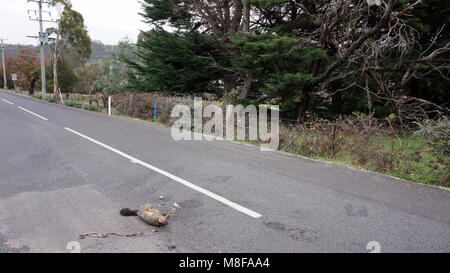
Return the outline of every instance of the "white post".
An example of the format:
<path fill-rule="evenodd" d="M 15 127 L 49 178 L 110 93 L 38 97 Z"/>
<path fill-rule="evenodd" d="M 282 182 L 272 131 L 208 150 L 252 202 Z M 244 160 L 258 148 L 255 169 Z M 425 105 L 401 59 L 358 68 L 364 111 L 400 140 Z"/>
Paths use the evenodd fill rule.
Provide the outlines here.
<path fill-rule="evenodd" d="M 59 87 L 57 87 L 58 89 L 59 94 L 60 98 L 62 104 L 64 104 L 63 96 L 62 95 L 61 91 Z"/>
<path fill-rule="evenodd" d="M 111 104 L 112 98 L 110 95 L 108 98 L 108 115 L 111 116 Z"/>

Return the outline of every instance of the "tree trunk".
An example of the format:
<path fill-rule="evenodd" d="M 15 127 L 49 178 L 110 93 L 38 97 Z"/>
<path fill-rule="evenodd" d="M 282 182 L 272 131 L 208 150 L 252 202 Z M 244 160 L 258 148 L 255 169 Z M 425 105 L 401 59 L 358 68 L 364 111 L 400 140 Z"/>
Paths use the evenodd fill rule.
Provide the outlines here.
<path fill-rule="evenodd" d="M 232 77 L 231 76 L 227 76 L 223 81 L 224 81 L 224 92 L 223 96 L 226 97 L 228 97 L 234 87 L 234 81 Z"/>
<path fill-rule="evenodd" d="M 59 93 L 58 90 L 58 74 L 57 70 L 58 58 L 58 49 L 59 33 L 59 29 L 58 27 L 57 36 L 55 42 L 54 54 L 53 59 L 53 81 L 54 93 L 54 97 L 57 98 Z"/>
<path fill-rule="evenodd" d="M 242 29 L 244 33 L 249 33 L 250 31 L 250 4 L 249 0 L 242 0 L 243 4 L 243 25 Z"/>
<path fill-rule="evenodd" d="M 32 95 L 34 94 L 34 89 L 35 83 L 37 79 L 34 77 L 31 81 L 29 87 L 29 94 Z"/>
<path fill-rule="evenodd" d="M 92 97 L 92 92 L 94 91 L 95 85 L 93 82 L 91 85 L 90 83 L 89 96 L 89 105 L 92 105 L 92 100 L 93 102 Z"/>
<path fill-rule="evenodd" d="M 247 99 L 247 98 L 249 94 L 251 89 L 252 83 L 253 78 L 251 74 L 246 74 L 246 77 L 244 83 L 243 89 L 238 98 L 241 99 Z"/>
<path fill-rule="evenodd" d="M 300 103 L 298 103 L 296 111 L 296 118 L 298 122 L 302 120 L 304 116 L 304 115 L 309 107 L 311 99 L 308 94 L 305 93 L 305 94 Z"/>
<path fill-rule="evenodd" d="M 57 60 L 56 51 L 54 55 L 53 68 L 53 77 L 54 97 L 57 98 L 58 96 L 58 83 L 57 66 Z"/>
<path fill-rule="evenodd" d="M 103 106 L 106 110 L 108 107 L 108 96 L 107 92 L 103 91 L 102 94 L 102 98 Z"/>
<path fill-rule="evenodd" d="M 224 81 L 224 86 L 223 103 L 225 108 L 226 106 L 226 105 L 230 104 L 230 94 L 232 90 L 234 87 L 234 80 L 231 76 L 227 76 L 223 81 Z"/>
<path fill-rule="evenodd" d="M 249 0 L 242 0 L 243 8 L 243 23 L 242 32 L 245 33 L 250 33 L 250 4 Z M 253 76 L 249 73 L 248 72 L 245 76 L 244 84 L 242 92 L 239 94 L 238 98 L 241 99 L 246 99 L 248 96 L 250 92 L 252 84 L 253 78 Z"/>

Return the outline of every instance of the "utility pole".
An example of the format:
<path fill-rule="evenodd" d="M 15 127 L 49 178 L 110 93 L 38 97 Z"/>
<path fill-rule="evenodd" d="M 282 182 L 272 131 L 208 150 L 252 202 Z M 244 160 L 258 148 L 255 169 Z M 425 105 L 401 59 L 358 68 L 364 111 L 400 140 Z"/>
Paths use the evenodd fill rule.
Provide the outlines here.
<path fill-rule="evenodd" d="M 40 41 L 40 55 L 41 69 L 41 73 L 42 93 L 42 98 L 45 99 L 46 95 L 46 84 L 45 65 L 44 46 L 44 41 L 42 38 L 38 41 Z M 42 13 L 42 0 L 40 0 L 38 4 L 39 4 L 39 18 L 40 30 L 39 37 L 41 37 L 45 35 L 43 30 Z"/>
<path fill-rule="evenodd" d="M 3 43 L 4 39 L 0 39 L 1 41 L 1 46 L 2 58 L 3 68 L 4 84 L 4 89 L 6 90 L 8 89 L 7 84 L 7 78 L 6 71 L 5 60 L 4 49 L 4 45 Z"/>
<path fill-rule="evenodd" d="M 43 22 L 44 22 L 42 14 L 43 14 L 42 5 L 45 4 L 50 4 L 50 2 L 45 0 L 26 0 L 29 2 L 34 2 L 38 3 L 39 8 L 38 13 L 38 19 L 29 19 L 39 22 L 40 32 L 39 32 L 40 52 L 41 73 L 42 93 L 42 98 L 46 98 L 46 85 L 45 64 L 45 55 L 44 47 L 48 37 L 43 28 Z"/>

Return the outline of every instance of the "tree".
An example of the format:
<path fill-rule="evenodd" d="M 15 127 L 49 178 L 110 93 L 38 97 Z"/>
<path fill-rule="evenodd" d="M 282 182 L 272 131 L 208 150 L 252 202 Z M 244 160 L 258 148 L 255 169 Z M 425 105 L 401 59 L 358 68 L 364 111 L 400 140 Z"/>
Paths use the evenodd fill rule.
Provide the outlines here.
<path fill-rule="evenodd" d="M 130 82 L 130 87 L 143 92 L 150 92 L 154 91 L 174 94 L 179 93 L 200 93 L 212 89 L 212 80 L 216 71 L 207 59 L 200 57 L 209 53 L 214 50 L 210 40 L 201 35 L 195 31 L 184 33 L 170 33 L 162 29 L 155 29 L 148 33 L 144 34 L 144 38 L 137 44 L 137 53 L 138 61 L 127 61 L 130 66 L 135 69 L 136 75 L 131 75 Z"/>
<path fill-rule="evenodd" d="M 316 61 L 311 67 L 310 73 L 314 76 L 315 80 L 305 87 L 306 95 L 297 105 L 296 115 L 299 120 L 314 101 L 324 101 L 328 100 L 339 91 L 350 91 L 360 88 L 364 93 L 368 92 L 375 97 L 380 98 L 380 102 L 392 109 L 401 123 L 406 109 L 400 109 L 405 105 L 402 97 L 410 92 L 405 86 L 411 79 L 425 75 L 436 68 L 441 71 L 446 70 L 442 57 L 449 51 L 449 44 L 435 44 L 434 52 L 430 46 L 427 51 L 421 45 L 418 38 L 417 27 L 423 24 L 418 17 L 411 16 L 421 4 L 421 1 L 394 0 L 378 1 L 380 5 L 368 5 L 367 1 L 338 0 L 317 2 L 301 1 L 254 1 L 258 20 L 254 23 L 259 27 L 270 29 L 280 34 L 288 34 L 296 37 L 301 41 L 309 41 L 314 43 L 316 47 L 327 51 L 329 58 Z M 405 100 L 414 99 L 407 95 Z M 428 41 L 435 41 L 429 35 Z M 422 64 L 429 63 L 428 67 Z"/>
<path fill-rule="evenodd" d="M 39 69 L 40 65 L 39 57 L 37 53 L 32 51 L 31 47 L 25 46 L 19 46 L 18 54 L 14 57 L 9 57 L 7 62 L 8 64 L 8 70 L 18 75 L 18 80 L 19 80 L 18 84 L 23 84 L 27 89 L 34 76 L 34 72 Z"/>
<path fill-rule="evenodd" d="M 93 100 L 92 99 L 92 93 L 97 90 L 97 88 L 96 84 L 97 80 L 100 76 L 101 75 L 105 73 L 105 68 L 102 62 L 98 60 L 98 62 L 91 63 L 86 65 L 83 65 L 83 68 L 80 73 L 80 77 L 83 78 L 87 86 L 89 94 L 89 104 L 91 105 Z"/>
<path fill-rule="evenodd" d="M 53 73 L 54 97 L 58 96 L 58 70 L 57 66 L 60 62 L 59 59 L 62 53 L 69 47 L 76 51 L 84 68 L 84 64 L 90 57 L 92 52 L 91 45 L 91 40 L 85 27 L 83 16 L 78 12 L 72 9 L 72 4 L 67 0 L 53 0 L 52 5 L 58 10 L 60 17 L 57 28 L 51 28 L 46 31 L 50 34 L 56 34 L 55 40 L 53 43 Z"/>
<path fill-rule="evenodd" d="M 108 74 L 102 76 L 102 77 L 98 83 L 100 87 L 99 88 L 108 95 L 123 92 L 129 84 L 127 78 L 130 73 L 133 73 L 133 71 L 127 64 L 124 60 L 136 61 L 134 54 L 136 47 L 134 44 L 132 44 L 127 38 L 119 42 L 118 45 L 114 47 L 111 54 L 113 59 L 109 65 Z"/>
<path fill-rule="evenodd" d="M 235 86 L 235 76 L 238 72 L 231 65 L 230 60 L 231 56 L 229 36 L 232 34 L 242 30 L 242 19 L 244 6 L 242 0 L 208 1 L 185 1 L 181 0 L 175 1 L 168 0 L 164 1 L 152 0 L 145 0 L 143 4 L 144 12 L 142 14 L 146 21 L 156 27 L 158 32 L 151 32 L 146 35 L 155 35 L 146 40 L 149 41 L 162 38 L 164 34 L 167 41 L 171 39 L 178 42 L 173 45 L 181 46 L 177 50 L 179 55 L 185 51 L 185 60 L 189 59 L 200 66 L 193 67 L 195 69 L 199 67 L 198 74 L 204 74 L 204 68 L 199 68 L 202 66 L 214 72 L 204 75 L 211 77 L 210 82 L 223 83 L 223 92 L 226 96 Z M 151 52 L 151 47 L 155 43 L 146 44 L 142 42 L 140 48 L 148 47 L 148 51 Z M 164 28 L 168 26 L 175 30 L 168 35 Z M 195 43 L 202 42 L 198 46 L 191 44 L 192 38 Z M 194 77 L 182 77 L 193 82 Z M 188 63 L 182 67 L 188 67 L 193 63 Z M 183 85 L 183 82 L 179 82 L 178 85 Z M 143 63 L 148 60 L 142 59 Z M 190 69 L 189 73 L 194 72 Z M 138 55 L 139 59 L 143 57 Z M 179 63 L 178 67 L 183 64 Z"/>
<path fill-rule="evenodd" d="M 75 83 L 79 80 L 75 72 L 72 68 L 66 61 L 64 57 L 63 56 L 59 58 L 58 59 L 58 64 L 56 67 L 53 63 L 53 59 L 51 62 L 46 72 L 48 75 L 48 77 L 52 77 L 50 76 L 55 74 L 53 70 L 55 67 L 59 70 L 57 71 L 58 79 L 58 85 L 61 89 L 62 94 L 63 93 L 69 93 L 74 91 L 74 87 Z"/>
<path fill-rule="evenodd" d="M 232 60 L 232 63 L 236 70 L 241 72 L 245 75 L 252 75 L 252 80 L 264 98 L 269 98 L 274 102 L 279 103 L 283 112 L 287 113 L 292 112 L 296 102 L 300 101 L 306 96 L 304 88 L 314 82 L 315 78 L 309 69 L 313 63 L 327 58 L 325 51 L 317 48 L 312 44 L 305 42 L 301 44 L 294 38 L 267 33 L 260 35 L 246 34 L 233 37 L 232 40 L 236 54 Z M 239 96 L 239 100 L 247 97 Z"/>

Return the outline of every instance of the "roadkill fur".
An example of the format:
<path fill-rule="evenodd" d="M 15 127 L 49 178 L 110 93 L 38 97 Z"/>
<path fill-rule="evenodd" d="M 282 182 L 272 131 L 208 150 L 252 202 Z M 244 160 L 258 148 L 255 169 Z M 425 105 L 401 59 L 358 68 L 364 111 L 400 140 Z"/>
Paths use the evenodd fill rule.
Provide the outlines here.
<path fill-rule="evenodd" d="M 132 210 L 128 208 L 125 208 L 120 211 L 120 215 L 125 216 L 139 216 L 143 221 L 152 226 L 159 227 L 166 225 L 168 222 L 168 218 L 172 215 L 176 214 L 176 209 L 174 208 L 173 207 L 171 211 L 167 213 L 162 212 L 159 210 L 153 207 L 149 204 L 147 204 L 143 206 L 138 210 Z M 179 207 L 175 204 L 174 205 L 175 207 Z"/>

